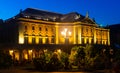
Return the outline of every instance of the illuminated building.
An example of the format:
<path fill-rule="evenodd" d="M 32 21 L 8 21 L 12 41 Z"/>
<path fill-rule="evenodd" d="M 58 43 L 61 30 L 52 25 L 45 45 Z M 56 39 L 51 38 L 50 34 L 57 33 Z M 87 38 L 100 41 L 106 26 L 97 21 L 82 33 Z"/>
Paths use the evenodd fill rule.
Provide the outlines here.
<path fill-rule="evenodd" d="M 7 48 L 9 48 L 9 52 L 11 56 L 15 56 L 13 58 L 17 59 L 18 60 L 22 58 L 23 59 L 30 59 L 30 60 L 35 57 L 39 56 L 40 51 L 39 50 L 44 47 L 48 48 L 47 49 L 56 47 L 59 49 L 60 46 L 69 45 L 73 45 L 90 44 L 109 45 L 110 45 L 109 30 L 101 27 L 93 20 L 90 18 L 87 12 L 86 16 L 81 15 L 76 12 L 74 12 L 66 14 L 62 14 L 51 12 L 36 9 L 28 8 L 27 9 L 23 11 L 21 10 L 19 14 L 5 21 L 5 23 L 7 30 L 4 38 L 6 39 L 7 37 L 7 41 L 5 42 L 9 43 Z"/>

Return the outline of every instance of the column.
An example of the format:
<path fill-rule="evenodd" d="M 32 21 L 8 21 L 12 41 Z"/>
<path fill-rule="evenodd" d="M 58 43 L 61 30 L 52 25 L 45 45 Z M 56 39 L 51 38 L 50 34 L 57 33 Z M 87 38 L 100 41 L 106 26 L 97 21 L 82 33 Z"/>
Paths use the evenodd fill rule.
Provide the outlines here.
<path fill-rule="evenodd" d="M 81 38 L 82 34 L 80 33 L 82 33 L 81 29 L 82 29 L 81 25 L 79 26 L 78 27 L 78 31 L 77 29 L 78 33 L 78 38 L 77 36 L 78 40 L 77 39 L 78 43 L 78 44 L 82 44 L 82 42 Z"/>
<path fill-rule="evenodd" d="M 108 28 L 107 34 L 108 33 L 107 35 L 108 39 L 107 37 L 108 41 L 107 39 L 108 43 L 106 44 L 110 45 L 110 33 L 109 35 L 110 31 Z"/>
<path fill-rule="evenodd" d="M 55 37 L 56 40 L 56 44 L 59 44 L 58 33 L 58 25 L 54 26 L 56 27 L 56 32 L 55 30 L 56 38 Z"/>
<path fill-rule="evenodd" d="M 96 44 L 96 29 L 94 27 L 94 44 Z"/>
<path fill-rule="evenodd" d="M 73 30 L 74 34 L 73 32 L 74 36 L 73 39 L 74 37 L 74 44 L 76 44 L 76 34 L 77 30 L 76 32 L 76 26 L 74 24 Z"/>
<path fill-rule="evenodd" d="M 19 26 L 19 36 L 18 43 L 20 44 L 24 44 L 24 33 L 23 35 L 24 31 L 24 28 L 22 24 L 20 25 Z"/>

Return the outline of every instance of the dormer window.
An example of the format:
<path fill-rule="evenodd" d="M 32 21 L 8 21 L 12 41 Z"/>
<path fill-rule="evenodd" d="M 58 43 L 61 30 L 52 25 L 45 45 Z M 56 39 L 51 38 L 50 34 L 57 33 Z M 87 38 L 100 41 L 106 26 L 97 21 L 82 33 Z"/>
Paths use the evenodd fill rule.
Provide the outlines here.
<path fill-rule="evenodd" d="M 25 16 L 26 18 L 30 18 L 30 16 Z"/>
<path fill-rule="evenodd" d="M 56 21 L 56 17 L 53 17 L 53 21 Z"/>
<path fill-rule="evenodd" d="M 35 19 L 41 19 L 41 17 L 35 17 Z"/>
<path fill-rule="evenodd" d="M 76 15 L 75 18 L 76 20 L 80 18 L 80 15 Z"/>

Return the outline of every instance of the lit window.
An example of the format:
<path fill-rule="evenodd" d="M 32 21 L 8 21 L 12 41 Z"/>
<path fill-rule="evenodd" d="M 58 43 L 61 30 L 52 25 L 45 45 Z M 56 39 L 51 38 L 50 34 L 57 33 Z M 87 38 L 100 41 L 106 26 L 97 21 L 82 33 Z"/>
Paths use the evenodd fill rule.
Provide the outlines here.
<path fill-rule="evenodd" d="M 13 55 L 14 50 L 13 52 L 13 50 L 9 50 L 9 53 L 12 57 Z"/>

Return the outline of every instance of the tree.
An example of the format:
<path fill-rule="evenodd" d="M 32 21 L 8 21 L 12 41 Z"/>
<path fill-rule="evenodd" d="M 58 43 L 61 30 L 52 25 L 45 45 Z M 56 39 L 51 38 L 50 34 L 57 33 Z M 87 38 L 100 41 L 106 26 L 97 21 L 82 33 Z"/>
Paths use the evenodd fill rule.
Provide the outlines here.
<path fill-rule="evenodd" d="M 63 64 L 62 63 L 58 58 L 58 54 L 54 53 L 53 54 L 48 64 L 48 69 L 46 70 L 51 71 L 57 71 L 63 68 Z"/>
<path fill-rule="evenodd" d="M 10 67 L 13 63 L 12 57 L 8 54 L 7 54 L 0 50 L 0 68 L 6 68 Z"/>
<path fill-rule="evenodd" d="M 98 56 L 96 52 L 94 50 L 92 46 L 93 45 L 86 45 L 85 47 L 83 46 L 76 46 L 72 48 L 70 58 L 71 63 L 73 63 L 73 64 L 78 66 L 78 68 L 85 69 L 89 69 L 93 68 L 93 67 L 95 63 L 94 62 Z"/>

